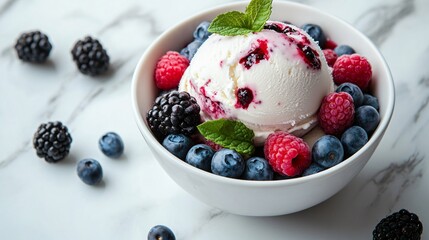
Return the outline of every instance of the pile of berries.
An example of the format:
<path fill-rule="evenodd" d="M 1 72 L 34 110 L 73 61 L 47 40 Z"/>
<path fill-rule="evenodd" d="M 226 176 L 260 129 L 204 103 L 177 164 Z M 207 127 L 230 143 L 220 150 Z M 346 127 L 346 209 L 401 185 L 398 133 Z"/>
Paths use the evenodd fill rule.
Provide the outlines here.
<path fill-rule="evenodd" d="M 67 127 L 62 122 L 57 121 L 53 122 L 42 123 L 33 135 L 33 145 L 39 158 L 44 158 L 46 162 L 52 163 L 56 163 L 66 158 L 70 151 L 72 140 L 72 138 Z M 101 165 L 97 160 L 90 158 L 80 160 L 77 164 L 77 175 L 83 182 L 89 185 L 95 185 L 100 183 L 103 177 L 103 173 Z M 102 153 L 111 158 L 119 158 L 122 154 L 124 150 L 124 145 L 121 137 L 116 133 L 112 132 L 108 132 L 99 139 L 98 145 Z"/>
<path fill-rule="evenodd" d="M 73 47 L 71 51 L 72 58 L 80 72 L 84 74 L 93 76 L 102 74 L 108 70 L 110 58 L 100 42 L 96 39 L 88 36 L 82 40 L 78 40 Z M 31 31 L 20 34 L 14 46 L 19 59 L 25 62 L 40 63 L 45 62 L 48 58 L 52 49 L 52 45 L 47 35 L 39 31 Z"/>
<path fill-rule="evenodd" d="M 313 24 L 306 24 L 301 27 L 306 32 L 318 43 L 324 54 L 327 63 L 332 69 L 332 77 L 336 87 L 335 91 L 325 96 L 320 105 L 318 113 L 318 123 L 324 134 L 311 147 L 301 138 L 282 131 L 273 132 L 266 140 L 264 146 L 258 149 L 254 155 L 240 154 L 236 150 L 225 147 L 204 138 L 197 129 L 198 125 L 202 123 L 200 116 L 200 108 L 193 97 L 187 93 L 177 91 L 180 80 L 198 49 L 210 35 L 207 30 L 210 22 L 203 22 L 194 30 L 194 40 L 179 52 L 169 51 L 158 60 L 154 73 L 154 79 L 160 93 L 146 117 L 151 130 L 165 148 L 180 159 L 202 170 L 226 177 L 250 180 L 263 180 L 286 179 L 314 174 L 334 166 L 356 153 L 366 144 L 377 127 L 380 120 L 378 99 L 371 92 L 370 82 L 372 78 L 372 70 L 369 61 L 364 57 L 355 52 L 353 48 L 347 45 L 339 45 L 327 37 L 320 26 Z"/>

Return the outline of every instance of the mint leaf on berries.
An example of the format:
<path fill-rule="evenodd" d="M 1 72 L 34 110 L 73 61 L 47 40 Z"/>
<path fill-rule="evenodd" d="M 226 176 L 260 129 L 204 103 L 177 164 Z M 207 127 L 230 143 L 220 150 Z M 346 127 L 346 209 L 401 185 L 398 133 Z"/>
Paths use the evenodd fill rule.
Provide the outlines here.
<path fill-rule="evenodd" d="M 222 35 L 229 36 L 244 35 L 251 32 L 258 32 L 262 30 L 265 23 L 269 18 L 271 14 L 272 8 L 272 0 L 252 0 L 246 8 L 244 13 L 236 11 L 229 12 L 222 14 L 218 15 L 211 23 L 208 29 L 209 32 L 216 33 Z"/>
<path fill-rule="evenodd" d="M 238 121 L 231 120 L 225 119 L 219 119 L 217 120 L 207 121 L 197 126 L 197 127 L 200 132 L 206 139 L 211 141 L 225 148 L 231 149 L 236 151 L 241 154 L 246 155 L 250 155 L 254 152 L 255 148 L 252 141 L 254 136 L 254 132 L 248 128 L 242 123 Z"/>

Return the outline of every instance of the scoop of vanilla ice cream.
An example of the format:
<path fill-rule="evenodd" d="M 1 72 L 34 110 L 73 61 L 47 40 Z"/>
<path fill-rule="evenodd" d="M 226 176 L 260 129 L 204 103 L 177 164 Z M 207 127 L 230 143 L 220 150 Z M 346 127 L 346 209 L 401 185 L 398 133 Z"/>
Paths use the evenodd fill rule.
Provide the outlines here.
<path fill-rule="evenodd" d="M 268 135 L 277 130 L 282 130 L 301 136 L 310 130 L 317 122 L 317 112 L 324 96 L 333 91 L 333 82 L 330 69 L 327 64 L 322 51 L 316 42 L 306 33 L 297 27 L 279 22 L 267 22 L 265 29 L 259 32 L 236 36 L 223 36 L 213 33 L 198 50 L 184 74 L 179 85 L 179 90 L 188 92 L 195 97 L 201 108 L 202 119 L 207 120 L 223 118 L 239 120 L 255 132 L 254 142 L 258 145 L 262 144 Z"/>

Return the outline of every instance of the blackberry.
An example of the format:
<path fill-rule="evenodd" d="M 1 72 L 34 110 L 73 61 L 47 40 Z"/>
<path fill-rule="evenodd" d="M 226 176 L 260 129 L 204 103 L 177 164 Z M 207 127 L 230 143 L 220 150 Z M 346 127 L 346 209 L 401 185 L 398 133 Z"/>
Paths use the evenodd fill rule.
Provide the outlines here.
<path fill-rule="evenodd" d="M 73 48 L 71 52 L 74 60 L 80 72 L 84 74 L 93 76 L 98 75 L 107 71 L 109 66 L 109 57 L 106 51 L 98 40 L 88 36 L 81 40 L 77 41 Z"/>
<path fill-rule="evenodd" d="M 36 150 L 38 156 L 45 159 L 47 162 L 54 163 L 59 161 L 63 159 L 68 155 L 70 148 L 72 140 L 71 136 L 68 131 L 67 127 L 57 120 L 56 122 L 50 122 L 41 124 L 38 128 L 34 135 L 33 140 L 33 145 Z"/>
<path fill-rule="evenodd" d="M 153 106 L 147 113 L 147 120 L 152 131 L 156 136 L 158 138 L 162 139 L 169 134 L 183 134 L 190 137 L 196 130 L 196 126 L 201 122 L 199 112 L 200 112 L 200 108 L 195 99 L 186 92 L 180 92 L 173 90 L 157 97 Z"/>
<path fill-rule="evenodd" d="M 423 230 L 423 226 L 417 215 L 413 213 L 411 213 L 404 209 L 403 209 L 382 219 L 377 225 L 373 232 L 373 240 L 399 240 L 403 239 L 412 240 L 420 240 Z"/>
<path fill-rule="evenodd" d="M 39 31 L 32 31 L 34 32 L 23 33 L 17 40 L 15 45 L 15 49 L 18 55 L 19 59 L 26 62 L 30 62 L 41 63 L 45 61 L 48 57 L 52 48 L 52 46 L 47 36 Z"/>

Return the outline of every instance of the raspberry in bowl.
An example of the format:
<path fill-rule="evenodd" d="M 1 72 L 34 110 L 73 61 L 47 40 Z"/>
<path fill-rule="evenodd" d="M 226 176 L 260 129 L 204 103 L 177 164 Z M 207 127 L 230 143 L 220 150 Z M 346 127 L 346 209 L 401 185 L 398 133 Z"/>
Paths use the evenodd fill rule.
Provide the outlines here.
<path fill-rule="evenodd" d="M 389 123 L 394 107 L 394 85 L 389 69 L 378 49 L 361 33 L 343 21 L 313 8 L 301 4 L 286 2 L 273 2 L 270 18 L 264 21 L 260 30 L 241 34 L 253 35 L 244 40 L 238 36 L 222 36 L 215 32 L 209 36 L 196 30 L 206 22 L 212 22 L 218 15 L 232 11 L 245 12 L 248 2 L 240 2 L 221 6 L 195 15 L 165 31 L 144 53 L 134 72 L 132 88 L 132 100 L 137 125 L 156 159 L 170 177 L 183 189 L 206 204 L 234 214 L 253 216 L 271 216 L 288 214 L 306 209 L 328 199 L 349 183 L 363 168 L 380 142 Z M 337 91 L 337 85 L 343 84 L 343 71 L 339 71 L 340 79 L 337 84 L 322 50 L 334 48 L 335 44 L 351 46 L 358 56 L 350 54 L 338 56 L 336 60 L 343 59 L 338 65 L 353 68 L 355 63 L 365 65 L 366 59 L 371 67 L 371 79 L 357 80 Z M 286 79 L 303 79 L 303 83 L 280 86 L 273 82 L 272 78 L 277 78 L 276 73 L 264 72 L 264 68 L 277 64 L 281 54 L 289 56 L 289 62 L 281 63 L 284 68 L 298 64 L 302 65 Z M 186 68 L 179 83 L 174 79 L 165 84 L 165 74 L 160 81 L 156 80 L 157 63 L 167 54 L 181 66 L 167 72 L 174 76 Z M 233 51 L 222 53 L 227 47 L 216 49 L 216 42 L 237 41 L 234 46 L 241 49 L 234 55 Z M 209 137 L 210 133 L 215 135 L 220 123 L 231 131 L 222 131 L 221 137 L 237 140 L 240 144 Z M 275 49 L 271 41 L 260 40 L 264 37 L 268 39 L 277 38 L 276 44 L 283 42 L 294 47 L 296 54 L 290 54 L 286 48 L 279 46 Z M 364 102 L 376 102 L 378 110 L 371 106 L 354 106 L 354 99 Z M 338 106 L 330 113 L 328 107 L 323 107 L 323 116 L 319 115 L 321 104 Z M 304 26 L 311 23 L 311 32 L 306 33 L 296 26 Z M 164 86 L 174 82 L 169 90 L 157 87 L 159 81 Z M 182 57 L 168 51 L 187 53 L 182 55 L 190 61 L 189 65 Z M 264 172 L 264 178 L 254 177 L 256 171 Z M 367 133 L 368 140 L 353 139 Z M 210 159 L 215 159 L 212 171 L 208 168 Z M 361 73 L 353 72 L 354 76 L 368 75 L 368 71 Z M 192 160 L 187 159 L 186 152 L 192 152 Z M 364 95 L 374 101 L 362 101 Z M 284 149 L 288 154 L 276 154 Z M 223 78 L 235 80 L 231 84 Z M 237 56 L 225 60 L 224 56 Z M 203 60 L 208 57 L 215 63 Z M 255 75 L 263 80 L 256 82 Z M 264 91 L 264 87 L 274 89 L 269 91 Z M 289 89 L 297 84 L 297 90 Z M 328 161 L 331 156 L 335 165 Z M 336 112 L 339 107 L 345 112 Z M 323 37 L 318 28 L 323 29 Z M 275 156 L 285 156 L 281 160 Z M 197 154 L 195 148 L 202 152 Z"/>

